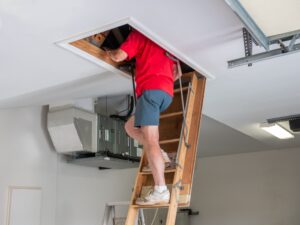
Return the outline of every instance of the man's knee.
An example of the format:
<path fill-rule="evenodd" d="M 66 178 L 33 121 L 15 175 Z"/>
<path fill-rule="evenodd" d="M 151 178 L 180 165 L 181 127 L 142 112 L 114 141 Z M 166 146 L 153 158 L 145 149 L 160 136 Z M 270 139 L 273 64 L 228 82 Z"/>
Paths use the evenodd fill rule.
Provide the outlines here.
<path fill-rule="evenodd" d="M 125 123 L 124 127 L 127 134 L 130 135 L 132 134 L 133 129 L 135 129 L 134 124 L 134 117 L 132 117 Z"/>
<path fill-rule="evenodd" d="M 128 135 L 131 131 L 132 130 L 131 125 L 129 121 L 127 121 L 124 126 L 126 132 Z"/>
<path fill-rule="evenodd" d="M 147 128 L 143 127 L 141 130 L 143 137 L 144 142 L 149 146 L 158 146 L 159 144 L 158 131 L 154 128 L 155 129 Z"/>

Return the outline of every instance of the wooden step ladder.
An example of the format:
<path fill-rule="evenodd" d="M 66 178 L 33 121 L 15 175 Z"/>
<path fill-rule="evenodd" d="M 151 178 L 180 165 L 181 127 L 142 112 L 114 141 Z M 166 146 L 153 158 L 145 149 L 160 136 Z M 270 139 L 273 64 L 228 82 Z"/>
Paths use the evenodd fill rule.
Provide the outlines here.
<path fill-rule="evenodd" d="M 130 203 L 131 202 L 107 202 L 105 206 L 105 210 L 102 222 L 101 224 L 103 225 L 116 224 L 124 224 L 123 222 L 123 218 L 120 218 L 116 217 L 116 207 L 120 207 L 125 206 L 127 207 Z M 138 216 L 138 217 L 134 223 L 134 225 L 145 225 L 145 219 L 143 209 L 139 209 Z M 117 221 L 119 219 L 122 221 Z"/>
<path fill-rule="evenodd" d="M 178 207 L 188 207 L 190 203 L 194 170 L 197 154 L 197 150 L 199 133 L 206 78 L 195 72 L 191 72 L 182 75 L 182 88 L 178 88 L 174 90 L 174 96 L 173 101 L 169 108 L 161 115 L 159 128 L 160 134 L 160 142 L 161 148 L 171 155 L 176 155 L 176 159 L 174 165 L 170 168 L 166 168 L 165 173 L 165 179 L 171 194 L 169 204 L 146 206 L 140 206 L 135 204 L 136 199 L 143 196 L 150 188 L 154 186 L 154 181 L 151 172 L 143 171 L 143 168 L 148 164 L 146 155 L 143 153 L 141 160 L 134 187 L 126 221 L 126 225 L 134 225 L 138 212 L 140 208 L 155 208 L 168 207 L 168 212 L 166 220 L 166 225 L 175 225 L 177 211 Z M 182 105 L 182 99 L 184 103 L 184 108 Z M 174 84 L 176 88 L 179 85 Z"/>

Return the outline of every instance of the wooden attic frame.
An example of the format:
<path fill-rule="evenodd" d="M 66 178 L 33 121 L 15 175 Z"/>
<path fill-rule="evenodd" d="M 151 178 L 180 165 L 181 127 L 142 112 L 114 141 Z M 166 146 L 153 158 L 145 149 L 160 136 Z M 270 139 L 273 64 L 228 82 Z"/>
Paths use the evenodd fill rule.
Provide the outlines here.
<path fill-rule="evenodd" d="M 177 207 L 188 207 L 190 204 L 194 171 L 197 155 L 198 143 L 203 101 L 205 88 L 206 78 L 186 64 L 181 62 L 184 74 L 182 80 L 183 87 L 182 92 L 186 108 L 185 112 L 182 108 L 181 95 L 181 90 L 176 82 L 173 101 L 170 107 L 161 115 L 160 122 L 160 144 L 165 151 L 169 153 L 173 153 L 177 154 L 177 166 L 169 168 L 165 172 L 166 181 L 169 186 L 171 193 L 171 199 L 169 204 L 153 206 L 149 208 L 164 207 L 169 207 L 166 225 L 175 225 Z M 121 64 L 113 62 L 107 55 L 105 51 L 101 48 L 108 35 L 108 29 L 101 32 L 82 37 L 78 39 L 74 39 L 68 42 L 69 48 L 74 52 L 78 51 L 88 56 L 87 58 L 92 61 L 104 66 L 112 71 L 129 77 L 130 73 L 119 69 Z M 147 156 L 143 154 L 138 172 L 126 223 L 126 225 L 133 225 L 137 214 L 139 206 L 135 205 L 135 200 L 148 190 L 154 183 L 151 172 L 146 172 L 142 170 L 147 164 Z M 188 130 L 182 129 L 184 118 L 185 114 L 185 123 Z M 186 135 L 188 146 L 184 143 L 183 134 Z M 177 56 L 174 52 L 170 52 L 174 55 Z"/>

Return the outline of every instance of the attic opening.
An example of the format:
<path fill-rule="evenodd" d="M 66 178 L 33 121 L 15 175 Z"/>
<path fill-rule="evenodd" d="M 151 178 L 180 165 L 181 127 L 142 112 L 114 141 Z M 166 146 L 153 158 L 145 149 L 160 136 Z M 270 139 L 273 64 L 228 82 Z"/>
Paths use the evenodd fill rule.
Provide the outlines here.
<path fill-rule="evenodd" d="M 125 41 L 129 34 L 134 28 L 128 24 L 126 24 L 114 28 L 90 35 L 75 41 L 68 43 L 71 45 L 92 56 L 105 62 L 106 63 L 111 65 L 125 73 L 130 75 L 134 69 L 135 65 L 135 60 L 133 59 L 130 61 L 126 61 L 119 63 L 114 62 L 109 58 L 107 56 L 105 50 L 111 49 L 110 50 L 119 48 L 121 44 Z M 191 72 L 196 70 L 184 63 L 185 62 L 180 61 L 181 68 L 183 73 Z"/>

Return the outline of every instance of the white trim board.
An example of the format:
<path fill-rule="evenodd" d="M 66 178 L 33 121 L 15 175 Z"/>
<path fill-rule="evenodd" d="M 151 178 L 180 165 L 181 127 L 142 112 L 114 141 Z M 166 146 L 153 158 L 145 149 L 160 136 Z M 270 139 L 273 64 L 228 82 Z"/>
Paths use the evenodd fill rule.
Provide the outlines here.
<path fill-rule="evenodd" d="M 41 217 L 42 195 L 42 187 L 36 187 L 14 186 L 10 186 L 8 190 L 7 208 L 6 217 L 6 225 L 41 225 Z M 26 203 L 26 208 L 25 206 Z"/>
<path fill-rule="evenodd" d="M 112 23 L 109 23 L 99 28 L 73 36 L 67 39 L 55 43 L 58 44 L 57 45 L 78 55 L 114 73 L 130 78 L 131 77 L 127 74 L 106 63 L 87 53 L 69 44 L 70 43 L 93 35 L 99 33 L 127 24 L 131 26 L 140 32 L 169 52 L 183 62 L 198 72 L 202 75 L 209 79 L 214 79 L 215 77 L 204 68 L 205 67 L 200 66 L 195 62 L 176 48 L 163 39 L 133 17 L 128 17 L 121 19 Z"/>

